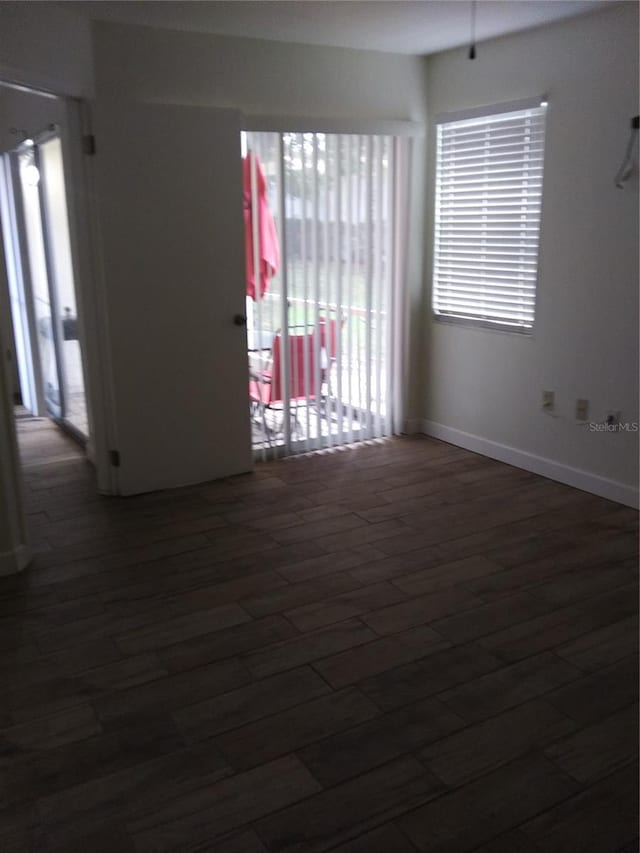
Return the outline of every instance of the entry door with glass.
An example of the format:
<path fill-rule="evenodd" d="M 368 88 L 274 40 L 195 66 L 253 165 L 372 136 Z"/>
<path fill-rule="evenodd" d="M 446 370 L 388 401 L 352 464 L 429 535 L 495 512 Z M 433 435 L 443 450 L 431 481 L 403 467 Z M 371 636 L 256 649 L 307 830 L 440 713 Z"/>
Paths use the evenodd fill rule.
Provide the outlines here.
<path fill-rule="evenodd" d="M 9 272 L 13 322 L 16 336 L 25 341 L 25 357 L 20 378 L 23 389 L 35 382 L 35 389 L 28 396 L 27 406 L 35 416 L 46 414 L 67 426 L 80 437 L 86 438 L 89 433 L 81 348 L 78 327 L 76 294 L 71 251 L 65 184 L 62 141 L 56 127 L 33 139 L 27 139 L 13 152 L 5 156 L 3 198 L 5 244 L 13 249 Z"/>

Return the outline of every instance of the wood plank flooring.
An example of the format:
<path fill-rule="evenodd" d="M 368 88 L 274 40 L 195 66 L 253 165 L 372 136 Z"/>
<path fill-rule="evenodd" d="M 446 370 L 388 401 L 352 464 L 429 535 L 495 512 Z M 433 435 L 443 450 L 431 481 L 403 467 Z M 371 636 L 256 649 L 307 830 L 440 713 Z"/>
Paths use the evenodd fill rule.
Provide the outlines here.
<path fill-rule="evenodd" d="M 71 441 L 46 421 L 20 421 L 18 426 L 35 559 L 27 573 L 0 581 L 0 850 L 4 853 L 418 853 L 561 853 L 627 853 L 638 848 L 637 718 L 638 682 L 637 512 L 428 438 L 406 438 L 258 466 L 254 475 L 126 499 L 97 496 L 92 470 Z"/>

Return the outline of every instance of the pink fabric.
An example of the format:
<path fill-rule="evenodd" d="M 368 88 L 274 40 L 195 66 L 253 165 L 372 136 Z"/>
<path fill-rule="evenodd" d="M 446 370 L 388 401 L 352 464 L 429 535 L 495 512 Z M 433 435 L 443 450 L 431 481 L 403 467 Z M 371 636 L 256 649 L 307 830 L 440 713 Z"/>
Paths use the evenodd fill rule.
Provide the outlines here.
<path fill-rule="evenodd" d="M 274 221 L 268 206 L 266 181 L 258 157 L 250 152 L 243 162 L 244 213 L 246 262 L 246 293 L 255 300 L 262 298 L 272 277 L 276 274 L 279 264 L 279 245 Z M 258 227 L 260 247 L 259 292 L 257 294 L 254 259 L 251 182 L 251 157 L 255 157 L 258 201 Z"/>
<path fill-rule="evenodd" d="M 290 401 L 316 398 L 315 348 L 314 334 L 288 335 L 289 349 L 289 397 Z M 283 393 L 281 367 L 282 361 L 282 341 L 280 333 L 274 337 L 272 352 L 273 357 L 271 370 L 263 371 L 259 378 L 250 379 L 249 386 L 250 400 L 269 406 L 283 402 Z"/>

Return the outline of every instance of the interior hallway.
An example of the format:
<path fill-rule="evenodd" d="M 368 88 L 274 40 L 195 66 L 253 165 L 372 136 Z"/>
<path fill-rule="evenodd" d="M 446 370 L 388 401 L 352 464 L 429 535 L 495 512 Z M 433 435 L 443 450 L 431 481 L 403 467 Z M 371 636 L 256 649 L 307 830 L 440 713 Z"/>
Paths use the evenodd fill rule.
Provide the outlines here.
<path fill-rule="evenodd" d="M 27 573 L 0 579 L 0 737 L 3 780 L 0 789 L 0 847 L 3 851 L 111 853 L 194 850 L 221 853 L 336 850 L 345 853 L 594 851 L 637 851 L 637 512 L 429 438 L 408 438 L 258 466 L 254 475 L 124 499 L 98 497 L 91 468 L 75 445 L 47 421 L 21 421 L 18 426 L 35 559 Z"/>

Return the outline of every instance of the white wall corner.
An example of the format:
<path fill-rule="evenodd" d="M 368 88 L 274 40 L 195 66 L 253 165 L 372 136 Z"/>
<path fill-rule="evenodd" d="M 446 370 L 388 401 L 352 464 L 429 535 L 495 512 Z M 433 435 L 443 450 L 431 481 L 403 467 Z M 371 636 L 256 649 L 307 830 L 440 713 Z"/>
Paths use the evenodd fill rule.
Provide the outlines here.
<path fill-rule="evenodd" d="M 482 455 L 548 478 L 630 507 L 638 508 L 640 504 L 638 488 L 576 468 L 503 444 L 435 422 L 426 419 L 407 421 L 411 426 L 410 434 L 421 433 L 444 441 Z"/>
<path fill-rule="evenodd" d="M 29 548 L 25 545 L 20 545 L 10 551 L 0 553 L 0 576 L 4 576 L 18 573 L 24 570 L 29 564 L 32 558 Z"/>

